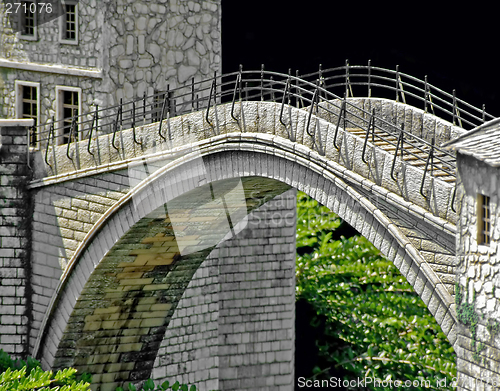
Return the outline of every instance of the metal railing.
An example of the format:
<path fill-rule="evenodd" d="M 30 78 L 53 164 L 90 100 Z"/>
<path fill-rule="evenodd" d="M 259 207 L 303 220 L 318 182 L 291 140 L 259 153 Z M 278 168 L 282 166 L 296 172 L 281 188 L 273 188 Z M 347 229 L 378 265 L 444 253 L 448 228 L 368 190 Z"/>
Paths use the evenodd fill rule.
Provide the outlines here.
<path fill-rule="evenodd" d="M 345 93 L 347 97 L 354 96 L 353 90 L 359 93 L 356 95 L 370 97 L 375 96 L 388 98 L 415 106 L 451 122 L 455 125 L 465 128 L 472 128 L 496 117 L 485 111 L 485 105 L 478 108 L 457 97 L 456 90 L 453 90 L 451 94 L 429 83 L 426 75 L 422 80 L 399 71 L 399 66 L 396 66 L 396 71 L 372 66 L 370 61 L 365 65 L 351 65 L 347 60 L 344 66 L 322 70 L 321 64 L 317 72 L 300 76 L 305 80 L 320 80 L 323 87 L 342 96 Z"/>
<path fill-rule="evenodd" d="M 318 72 L 300 76 L 267 71 L 263 67 L 257 71 L 238 71 L 197 82 L 193 79 L 190 86 L 171 89 L 125 102 L 103 109 L 96 106 L 93 111 L 74 117 L 71 123 L 53 120 L 36 128 L 38 139 L 46 162 L 49 166 L 49 148 L 67 143 L 67 156 L 71 160 L 70 149 L 72 142 L 87 140 L 87 150 L 91 154 L 95 137 L 104 134 L 113 134 L 112 144 L 115 149 L 119 149 L 115 142 L 118 132 L 124 129 L 132 129 L 134 142 L 141 144 L 135 133 L 136 127 L 158 122 L 158 134 L 164 140 L 171 139 L 169 118 L 205 109 L 205 121 L 213 128 L 214 135 L 218 133 L 218 125 L 211 122 L 209 114 L 221 103 L 231 103 L 231 116 L 234 121 L 244 121 L 244 112 L 240 110 L 240 119 L 234 114 L 236 102 L 257 100 L 281 103 L 280 122 L 287 130 L 290 122 L 286 117 L 285 104 L 309 110 L 306 132 L 311 139 L 313 148 L 324 156 L 327 148 L 339 148 L 337 137 L 339 128 L 346 129 L 352 127 L 362 129 L 365 133 L 363 160 L 366 164 L 366 148 L 369 138 L 374 145 L 377 139 L 396 148 L 390 176 L 395 180 L 394 169 L 397 155 L 410 157 L 416 161 L 423 161 L 425 168 L 421 186 L 422 196 L 427 170 L 433 175 L 441 170 L 441 175 L 455 176 L 455 159 L 453 155 L 430 142 L 406 131 L 400 124 L 393 124 L 378 116 L 375 111 L 367 112 L 350 103 L 347 97 L 353 96 L 353 86 L 365 86 L 369 98 L 377 88 L 394 93 L 396 101 L 407 102 L 411 100 L 421 103 L 424 110 L 443 117 L 450 116 L 454 124 L 476 126 L 493 117 L 481 109 L 476 108 L 457 98 L 455 94 L 449 94 L 429 84 L 426 79 L 422 81 L 400 72 L 369 66 L 350 66 L 347 61 L 345 66 L 324 70 L 320 67 Z M 332 145 L 323 145 L 322 131 L 310 122 L 313 114 L 330 119 L 336 126 Z M 289 138 L 295 142 L 295 136 L 290 128 Z"/>

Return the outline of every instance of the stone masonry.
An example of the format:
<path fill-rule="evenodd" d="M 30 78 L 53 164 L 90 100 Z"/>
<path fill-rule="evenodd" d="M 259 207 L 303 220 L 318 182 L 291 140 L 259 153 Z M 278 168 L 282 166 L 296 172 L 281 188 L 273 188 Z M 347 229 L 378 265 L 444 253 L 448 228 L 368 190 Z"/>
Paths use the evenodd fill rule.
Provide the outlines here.
<path fill-rule="evenodd" d="M 465 390 L 495 390 L 500 386 L 500 233 L 499 185 L 500 181 L 498 143 L 498 120 L 491 120 L 448 144 L 457 151 L 457 165 L 458 177 L 457 190 L 459 202 L 459 217 L 456 243 L 457 247 L 456 302 L 459 319 L 458 338 L 456 350 L 457 356 L 458 387 Z M 484 202 L 484 197 L 488 197 L 488 203 Z"/>
<path fill-rule="evenodd" d="M 89 265 L 79 264 L 64 288 L 72 297 L 76 294 L 79 298 L 76 303 L 69 303 L 63 298 L 59 304 L 47 331 L 42 347 L 45 353 L 41 360 L 43 365 L 57 368 L 71 366 L 94 374 L 95 390 L 107 391 L 129 381 L 140 382 L 148 377 L 161 340 L 179 299 L 195 271 L 213 247 L 211 237 L 222 228 L 224 235 L 224 219 L 220 220 L 217 216 L 225 213 L 220 204 L 210 201 L 210 192 L 206 186 L 159 207 L 128 229 L 121 218 L 115 221 L 121 226 L 116 228 L 122 237 L 106 254 L 90 276 L 80 275 L 89 273 Z M 212 185 L 216 196 L 224 190 L 224 202 L 228 210 L 260 204 L 277 191 L 281 192 L 289 187 L 260 179 L 244 178 L 242 181 L 249 201 L 243 202 L 230 192 L 232 181 Z M 267 257 L 280 250 L 276 256 L 281 260 L 282 252 L 288 251 L 293 264 L 293 234 L 287 243 L 268 245 Z M 96 240 L 107 247 L 110 243 L 107 233 L 103 232 Z M 293 286 L 287 291 L 275 291 L 276 295 L 285 295 L 293 303 Z M 90 249 L 85 255 L 91 261 L 102 258 Z M 146 199 L 146 203 L 137 205 L 138 210 L 151 207 L 151 199 Z M 266 225 L 261 234 L 266 237 L 272 234 Z M 280 377 L 275 385 L 282 384 L 284 380 Z M 275 356 L 268 356 L 270 361 L 275 363 Z M 293 266 L 289 271 L 293 283 Z M 231 231 L 239 232 L 237 224 Z M 276 278 L 286 278 L 277 272 Z M 286 205 L 289 211 L 293 200 Z M 67 326 L 64 317 L 69 315 Z M 283 327 L 291 326 L 290 320 Z M 60 342 L 55 343 L 55 338 L 61 338 Z"/>
<path fill-rule="evenodd" d="M 214 249 L 195 274 L 184 294 L 167 329 L 155 363 L 153 377 L 159 381 L 178 379 L 183 382 L 195 384 L 202 390 L 290 390 L 293 384 L 294 324 L 295 296 L 294 278 L 295 268 L 295 234 L 296 206 L 295 191 L 291 190 L 268 202 L 251 213 L 245 229 L 235 237 L 222 243 Z"/>
<path fill-rule="evenodd" d="M 0 260 L 0 323 L 1 327 L 0 342 L 2 349 L 14 357 L 26 357 L 29 352 L 28 338 L 32 315 L 31 301 L 32 299 L 30 249 L 31 245 L 30 226 L 31 209 L 29 199 L 30 195 L 27 189 L 27 184 L 31 176 L 31 172 L 26 163 L 26 147 L 27 132 L 24 124 L 10 125 L 1 120 L 0 125 Z"/>
<path fill-rule="evenodd" d="M 145 145 L 135 148 L 130 131 L 123 131 L 119 151 L 110 148 L 110 135 L 102 135 L 92 146 L 103 151 L 100 162 L 90 158 L 85 141 L 74 143 L 69 153 L 78 158 L 68 159 L 66 146 L 55 147 L 49 157 L 50 168 L 37 151 L 30 156 L 37 165 L 28 189 L 33 201 L 33 246 L 41 246 L 32 255 L 33 318 L 28 318 L 29 332 L 29 350 L 41 359 L 45 367 L 72 365 L 95 372 L 102 391 L 131 379 L 141 382 L 153 366 L 169 323 L 173 316 L 185 319 L 191 303 L 182 304 L 177 315 L 175 308 L 195 272 L 218 242 L 213 241 L 214 227 L 200 231 L 203 222 L 210 225 L 210 210 L 198 211 L 192 206 L 179 207 L 176 213 L 162 209 L 166 201 L 195 202 L 197 194 L 215 194 L 216 184 L 227 184 L 238 178 L 260 184 L 260 198 L 277 194 L 291 187 L 305 192 L 334 211 L 366 237 L 390 259 L 414 287 L 453 344 L 457 339 L 455 304 L 447 280 L 438 275 L 442 266 L 450 266 L 450 257 L 439 259 L 442 249 L 450 251 L 448 238 L 455 233 L 456 215 L 449 209 L 454 187 L 437 179 L 426 181 L 426 198 L 421 195 L 416 184 L 422 177 L 422 170 L 409 164 L 396 162 L 397 181 L 389 175 L 393 155 L 370 146 L 365 164 L 360 157 L 364 140 L 343 129 L 338 130 L 338 149 L 330 148 L 319 154 L 314 145 L 330 145 L 337 128 L 327 120 L 316 118 L 316 139 L 312 140 L 305 128 L 308 112 L 289 107 L 284 126 L 280 121 L 279 105 L 267 102 L 241 102 L 236 105 L 233 118 L 230 105 L 217 105 L 217 129 L 205 120 L 205 112 L 197 112 L 171 119 L 169 126 L 175 147 L 161 145 L 155 124 L 136 129 Z M 223 311 L 233 307 L 220 307 L 221 297 L 235 303 L 242 293 L 226 293 L 225 264 L 253 254 L 227 252 L 222 244 L 211 267 L 217 267 L 219 309 L 217 317 L 219 386 L 244 387 L 239 377 L 258 373 L 259 355 L 248 351 L 257 349 L 251 340 L 243 357 L 228 362 L 219 359 L 230 351 L 235 340 L 219 341 L 219 335 L 230 333 L 226 318 L 234 315 Z M 209 243 L 198 256 L 183 253 L 181 242 L 171 244 L 172 232 L 169 223 L 181 225 L 186 247 Z M 252 247 L 245 236 L 233 228 L 237 247 Z M 268 376 L 284 385 L 285 375 L 276 365 Z M 241 359 L 255 367 L 238 375 L 234 365 Z M 138 180 L 130 173 L 142 166 L 154 168 Z M 441 249 L 431 249 L 432 236 L 442 236 Z M 244 203 L 235 199 L 234 208 L 246 206 L 254 199 L 246 194 Z M 170 358 L 165 358 L 167 368 L 155 370 L 160 378 L 166 377 Z M 188 362 L 198 362 L 201 353 L 193 352 Z M 189 380 L 192 368 L 180 368 Z M 419 230 L 406 229 L 415 222 Z M 203 381 L 213 381 L 210 371 Z M 212 205 L 208 198 L 199 205 Z M 267 338 L 266 334 L 258 331 L 259 338 Z M 295 141 L 287 139 L 293 130 Z M 275 237 L 271 230 L 266 233 L 271 238 Z M 188 231 L 198 226 L 198 233 Z M 193 222 L 191 228 L 182 222 Z M 187 138 L 193 142 L 182 144 Z"/>
<path fill-rule="evenodd" d="M 75 43 L 59 42 L 60 17 L 37 26 L 37 40 L 26 40 L 11 27 L 11 19 L 6 15 L 5 2 L 0 3 L 0 117 L 15 118 L 16 81 L 34 82 L 39 83 L 39 124 L 47 124 L 54 115 L 57 121 L 56 86 L 80 88 L 81 114 L 91 112 L 96 106 L 107 107 L 121 103 L 120 99 L 128 100 L 159 92 L 191 84 L 192 79 L 198 81 L 212 77 L 221 68 L 220 1 L 204 0 L 173 0 L 145 1 L 129 0 L 109 1 L 83 0 L 78 2 L 78 39 Z"/>

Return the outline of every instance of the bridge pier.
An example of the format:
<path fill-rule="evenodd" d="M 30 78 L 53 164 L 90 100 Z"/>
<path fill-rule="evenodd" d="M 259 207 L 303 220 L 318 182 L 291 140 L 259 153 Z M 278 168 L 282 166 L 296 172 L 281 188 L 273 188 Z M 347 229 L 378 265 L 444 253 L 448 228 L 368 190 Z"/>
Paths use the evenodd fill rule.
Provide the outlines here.
<path fill-rule="evenodd" d="M 14 358 L 25 358 L 28 354 L 28 338 L 30 330 L 31 316 L 31 296 L 30 277 L 31 273 L 30 254 L 30 231 L 31 205 L 29 192 L 27 186 L 31 173 L 27 164 L 27 126 L 32 125 L 33 120 L 0 120 L 1 145 L 0 150 L 0 329 L 0 347 Z"/>
<path fill-rule="evenodd" d="M 291 390 L 294 383 L 295 254 L 296 212 L 296 190 L 292 189 L 268 202 L 250 214 L 245 228 L 233 238 L 219 244 L 199 268 L 181 299 L 168 327 L 156 360 L 152 376 L 157 380 L 177 380 L 187 383 L 195 383 L 201 390 Z"/>

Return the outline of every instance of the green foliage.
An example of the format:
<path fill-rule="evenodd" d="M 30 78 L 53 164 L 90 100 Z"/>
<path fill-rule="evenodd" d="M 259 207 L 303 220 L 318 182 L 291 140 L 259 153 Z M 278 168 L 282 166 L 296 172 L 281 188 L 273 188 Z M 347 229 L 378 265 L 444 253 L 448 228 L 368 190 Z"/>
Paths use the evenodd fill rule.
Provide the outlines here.
<path fill-rule="evenodd" d="M 28 357 L 27 361 L 19 360 L 12 360 L 9 354 L 0 349 L 0 391 L 19 391 L 23 390 L 56 391 L 90 391 L 91 374 L 83 373 L 77 380 L 76 376 L 77 370 L 73 368 L 64 369 L 59 371 L 55 374 L 51 371 L 44 371 L 41 369 L 40 362 L 35 359 Z M 144 384 L 140 391 L 197 391 L 196 385 L 191 385 L 181 384 L 177 381 L 171 385 L 167 380 L 161 384 L 156 385 L 152 379 L 148 379 Z M 128 386 L 128 391 L 139 391 L 134 384 L 130 383 Z M 117 387 L 115 391 L 124 391 L 123 387 Z"/>
<path fill-rule="evenodd" d="M 328 369 L 343 369 L 346 379 L 370 377 L 389 380 L 436 380 L 446 378 L 449 385 L 456 372 L 454 351 L 434 319 L 414 290 L 393 264 L 363 237 L 356 235 L 348 239 L 332 240 L 333 232 L 341 226 L 342 221 L 325 207 L 319 205 L 304 194 L 298 193 L 298 206 L 296 279 L 297 299 L 305 299 L 312 304 L 318 316 L 311 322 L 316 325 L 321 317 L 326 317 L 325 338 L 316 342 L 324 359 L 328 362 L 329 368 L 316 368 L 315 379 L 329 379 Z"/>
<path fill-rule="evenodd" d="M 464 300 L 462 289 L 458 283 L 456 283 L 455 288 L 455 300 L 457 307 L 457 316 L 460 322 L 466 325 L 470 326 L 472 338 L 475 339 L 476 333 L 476 329 L 479 318 L 475 312 L 474 303 L 474 298 L 473 303 L 469 303 L 468 297 Z"/>
<path fill-rule="evenodd" d="M 42 390 L 45 391 L 90 391 L 90 383 L 75 379 L 76 369 L 70 368 L 58 371 L 55 375 L 52 371 L 43 371 L 38 362 L 32 359 L 30 364 L 38 364 L 29 369 L 29 365 L 22 361 L 20 363 L 20 368 L 18 369 L 11 367 L 6 368 L 0 375 L 0 391 Z M 3 365 L 7 363 L 4 352 L 0 350 Z"/>
<path fill-rule="evenodd" d="M 499 322 L 492 319 L 489 319 L 488 323 L 486 327 L 491 336 L 496 336 L 500 331 L 500 324 Z"/>
<path fill-rule="evenodd" d="M 11 369 L 20 369 L 23 367 L 27 367 L 26 373 L 27 371 L 28 375 L 32 369 L 40 366 L 40 362 L 35 359 L 31 357 L 28 357 L 27 361 L 21 360 L 12 360 L 9 354 L 0 349 L 0 373 L 2 373 L 6 370 L 10 368 Z"/>
<path fill-rule="evenodd" d="M 475 311 L 475 290 L 473 296 L 471 304 L 470 302 L 468 292 L 464 298 L 463 290 L 458 281 L 455 285 L 455 300 L 458 320 L 465 325 L 469 327 L 472 341 L 471 348 L 473 351 L 473 359 L 480 363 L 482 359 L 479 353 L 485 348 L 485 344 L 477 339 L 477 326 L 479 322 L 479 316 Z M 492 319 L 488 319 L 486 326 L 489 333 L 492 338 L 500 332 L 500 323 Z M 469 280 L 467 280 L 466 287 L 469 286 Z M 485 315 L 483 314 L 482 318 L 484 319 Z M 493 297 L 494 295 L 494 289 L 493 291 Z"/>

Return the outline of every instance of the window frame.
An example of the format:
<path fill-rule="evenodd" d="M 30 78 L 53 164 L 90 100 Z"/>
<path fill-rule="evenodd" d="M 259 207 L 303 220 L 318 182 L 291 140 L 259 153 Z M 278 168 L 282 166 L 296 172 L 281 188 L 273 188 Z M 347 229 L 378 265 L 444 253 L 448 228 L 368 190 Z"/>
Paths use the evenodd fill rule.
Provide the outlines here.
<path fill-rule="evenodd" d="M 20 119 L 24 118 L 23 106 L 24 100 L 23 95 L 24 91 L 24 87 L 36 87 L 36 106 L 37 110 L 36 121 L 36 125 L 41 125 L 40 116 L 41 107 L 40 104 L 40 83 L 20 80 L 15 80 L 15 117 Z M 37 134 L 36 142 L 33 146 L 30 142 L 30 148 L 35 149 L 40 149 L 40 140 Z"/>
<path fill-rule="evenodd" d="M 152 109 L 152 122 L 159 122 L 161 116 L 161 112 L 163 107 L 163 103 L 165 99 L 167 92 L 167 91 L 154 90 Z"/>
<path fill-rule="evenodd" d="M 82 102 L 82 89 L 79 87 L 75 87 L 58 85 L 55 87 L 56 95 L 56 116 L 55 118 L 56 122 L 57 134 L 55 135 L 56 139 L 56 145 L 66 145 L 66 143 L 63 143 L 64 131 L 63 121 L 64 121 L 64 91 L 74 92 L 78 92 L 78 113 L 79 119 L 77 124 L 78 128 L 81 128 Z M 78 137 L 76 137 L 76 141 L 80 141 Z"/>
<path fill-rule="evenodd" d="M 491 200 L 489 196 L 479 193 L 477 195 L 477 241 L 478 245 L 484 246 L 488 247 L 491 242 L 492 226 L 491 228 Z"/>
<path fill-rule="evenodd" d="M 33 35 L 29 35 L 24 33 L 24 27 L 26 14 L 23 12 L 19 12 L 20 38 L 24 40 L 35 41 L 39 40 L 38 39 L 37 18 L 37 12 L 33 13 L 34 17 Z M 37 4 L 38 3 L 34 0 L 22 0 L 21 3 L 33 3 Z"/>
<path fill-rule="evenodd" d="M 79 19 L 78 2 L 74 0 L 61 0 L 62 14 L 59 18 L 59 42 L 63 44 L 78 45 L 79 37 Z M 65 37 L 66 29 L 67 18 L 66 5 L 75 5 L 75 39 L 68 39 Z"/>

